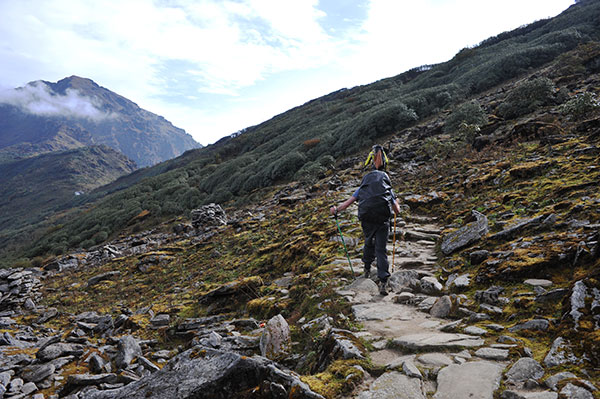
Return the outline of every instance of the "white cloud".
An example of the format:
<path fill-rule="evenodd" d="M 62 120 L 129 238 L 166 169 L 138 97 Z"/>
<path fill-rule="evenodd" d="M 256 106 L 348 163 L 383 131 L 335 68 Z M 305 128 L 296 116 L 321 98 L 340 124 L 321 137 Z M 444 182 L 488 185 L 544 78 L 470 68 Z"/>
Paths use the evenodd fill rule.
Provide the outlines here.
<path fill-rule="evenodd" d="M 71 89 L 67 89 L 64 95 L 57 94 L 51 92 L 47 85 L 41 82 L 35 82 L 17 90 L 13 89 L 0 91 L 0 104 L 8 104 L 17 107 L 24 112 L 37 115 L 74 117 L 88 119 L 94 121 L 98 121 L 110 117 L 110 115 L 100 110 L 98 101 L 81 95 L 78 91 Z"/>

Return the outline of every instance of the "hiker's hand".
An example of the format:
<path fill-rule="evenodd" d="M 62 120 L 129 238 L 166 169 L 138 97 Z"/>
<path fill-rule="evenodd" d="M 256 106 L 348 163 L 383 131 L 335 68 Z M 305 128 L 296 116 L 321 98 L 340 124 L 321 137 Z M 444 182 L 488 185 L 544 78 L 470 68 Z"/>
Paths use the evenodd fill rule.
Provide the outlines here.
<path fill-rule="evenodd" d="M 334 216 L 337 216 L 337 212 L 338 210 L 336 206 L 332 206 L 330 209 L 330 213 Z"/>

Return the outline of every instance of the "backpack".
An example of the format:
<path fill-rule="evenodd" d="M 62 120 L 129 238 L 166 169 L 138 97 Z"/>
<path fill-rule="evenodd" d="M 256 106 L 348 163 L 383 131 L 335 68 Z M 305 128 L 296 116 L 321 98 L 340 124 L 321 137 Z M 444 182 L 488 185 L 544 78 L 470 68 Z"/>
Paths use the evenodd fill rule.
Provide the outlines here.
<path fill-rule="evenodd" d="M 358 214 L 359 220 L 375 223 L 381 223 L 389 220 L 392 215 L 392 203 L 393 199 L 391 182 L 387 173 L 378 170 L 374 170 L 363 177 L 359 190 L 358 201 Z"/>

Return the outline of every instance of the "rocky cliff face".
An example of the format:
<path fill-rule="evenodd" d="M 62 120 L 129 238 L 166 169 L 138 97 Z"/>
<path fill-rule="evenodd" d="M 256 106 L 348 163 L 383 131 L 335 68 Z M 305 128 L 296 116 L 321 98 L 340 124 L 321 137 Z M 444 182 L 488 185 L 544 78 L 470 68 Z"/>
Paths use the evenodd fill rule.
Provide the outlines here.
<path fill-rule="evenodd" d="M 72 76 L 54 83 L 42 81 L 32 82 L 25 86 L 3 95 L 0 104 L 0 150 L 5 153 L 22 156 L 45 152 L 49 150 L 62 150 L 95 144 L 104 144 L 124 154 L 142 167 L 152 165 L 175 157 L 190 149 L 201 146 L 183 130 L 175 127 L 164 118 L 142 109 L 131 101 L 98 85 L 89 79 Z"/>

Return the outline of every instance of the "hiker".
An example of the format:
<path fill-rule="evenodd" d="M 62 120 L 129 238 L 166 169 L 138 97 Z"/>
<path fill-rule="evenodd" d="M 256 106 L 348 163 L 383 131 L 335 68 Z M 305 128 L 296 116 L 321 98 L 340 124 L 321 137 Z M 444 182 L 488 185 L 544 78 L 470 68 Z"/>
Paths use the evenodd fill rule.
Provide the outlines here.
<path fill-rule="evenodd" d="M 371 163 L 375 169 L 364 176 L 360 186 L 351 197 L 337 206 L 332 206 L 329 211 L 336 217 L 338 212 L 347 208 L 358 199 L 358 216 L 361 223 L 365 241 L 363 250 L 364 274 L 365 278 L 369 278 L 370 274 L 371 263 L 377 258 L 377 272 L 380 294 L 387 295 L 386 285 L 390 274 L 386 248 L 390 227 L 390 219 L 392 215 L 392 209 L 397 215 L 401 210 L 393 192 L 390 179 L 385 170 L 387 166 L 388 159 L 381 145 L 375 145 L 368 157 L 365 166 Z"/>

